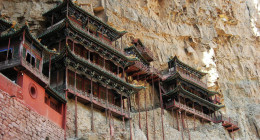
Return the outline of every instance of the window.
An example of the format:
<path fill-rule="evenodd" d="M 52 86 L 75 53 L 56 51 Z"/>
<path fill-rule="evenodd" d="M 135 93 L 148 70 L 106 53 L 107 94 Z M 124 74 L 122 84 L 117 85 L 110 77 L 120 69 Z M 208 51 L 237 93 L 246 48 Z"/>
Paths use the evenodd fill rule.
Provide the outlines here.
<path fill-rule="evenodd" d="M 74 74 L 74 72 L 69 71 L 68 74 L 68 82 L 69 86 L 74 86 L 75 81 L 74 77 L 75 79 Z"/>
<path fill-rule="evenodd" d="M 91 81 L 87 79 L 86 78 L 84 82 L 85 88 L 85 92 L 90 93 L 91 91 Z"/>
<path fill-rule="evenodd" d="M 29 85 L 29 89 L 28 89 L 30 94 L 33 99 L 36 99 L 37 97 L 37 90 L 36 86 L 32 83 L 30 84 Z"/>
<path fill-rule="evenodd" d="M 27 51 L 26 57 L 26 61 L 32 65 L 34 68 L 35 66 L 35 59 L 36 61 L 35 57 L 35 55 L 34 57 L 32 53 L 31 55 L 31 53 Z M 25 50 L 25 49 L 24 48 L 24 50 Z"/>
<path fill-rule="evenodd" d="M 79 90 L 83 90 L 83 85 L 82 87 L 83 83 L 83 77 L 82 79 L 79 75 L 75 76 L 77 77 L 76 84 L 76 88 Z"/>
<path fill-rule="evenodd" d="M 45 100 L 44 98 L 45 102 L 45 105 L 46 103 L 49 107 L 50 105 L 50 109 L 51 108 L 57 112 L 61 114 L 62 107 L 62 103 L 59 102 L 54 98 L 50 96 L 46 93 L 45 94 Z"/>
<path fill-rule="evenodd" d="M 88 57 L 88 51 L 85 49 L 83 49 L 83 59 L 84 57 L 87 61 Z"/>
<path fill-rule="evenodd" d="M 98 97 L 98 87 L 99 89 L 98 84 L 94 83 L 93 83 L 93 95 L 97 97 Z"/>
<path fill-rule="evenodd" d="M 100 86 L 100 98 L 105 100 L 106 98 L 106 88 L 102 86 Z"/>

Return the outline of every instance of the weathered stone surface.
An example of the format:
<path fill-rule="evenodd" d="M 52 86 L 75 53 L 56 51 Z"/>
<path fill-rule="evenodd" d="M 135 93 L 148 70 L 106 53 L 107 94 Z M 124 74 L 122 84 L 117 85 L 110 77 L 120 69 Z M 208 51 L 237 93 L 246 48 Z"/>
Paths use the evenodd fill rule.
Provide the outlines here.
<path fill-rule="evenodd" d="M 61 128 L 53 122 L 44 117 L 32 110 L 28 110 L 28 107 L 18 99 L 14 98 L 11 98 L 9 94 L 4 92 L 0 89 L 0 96 L 3 97 L 0 101 L 0 107 L 1 105 L 0 114 L 0 139 L 7 140 L 14 139 L 21 140 L 25 140 L 38 139 L 43 140 L 49 138 L 49 139 L 62 140 L 64 139 L 64 129 Z"/>
<path fill-rule="evenodd" d="M 259 6 L 259 2 L 255 0 L 213 0 L 209 1 L 195 0 L 189 0 L 185 1 L 177 0 L 107 0 L 103 1 L 91 0 L 79 0 L 79 4 L 85 4 L 81 7 L 92 13 L 94 8 L 102 5 L 105 9 L 106 21 L 114 27 L 120 30 L 127 30 L 128 32 L 123 39 L 125 45 L 130 44 L 130 37 L 140 38 L 146 46 L 150 48 L 157 59 L 152 65 L 160 69 L 166 68 L 166 63 L 169 57 L 176 55 L 183 61 L 191 66 L 209 73 L 205 80 L 207 80 L 209 86 L 223 94 L 223 103 L 227 106 L 221 111 L 228 116 L 230 116 L 239 122 L 240 130 L 234 134 L 235 139 L 260 139 L 259 134 L 260 126 L 259 122 L 260 84 L 260 36 L 259 29 L 260 25 Z M 0 4 L 1 13 L 7 15 L 7 17 L 22 23 L 27 20 L 34 34 L 39 34 L 43 29 L 43 19 L 41 14 L 56 5 L 58 0 L 46 0 L 42 1 L 34 0 L 27 1 L 19 0 L 14 1 L 2 0 Z M 95 111 L 96 120 L 95 133 L 90 132 L 90 117 L 89 106 L 79 105 L 79 135 L 86 139 L 108 139 L 109 129 L 105 122 L 104 112 Z M 232 139 L 227 131 L 219 124 L 202 124 L 197 120 L 196 122 L 197 130 L 190 130 L 191 137 L 194 139 Z M 169 111 L 165 111 L 165 138 L 170 139 L 181 139 L 182 135 L 181 132 L 176 130 L 176 125 L 172 128 L 172 118 Z M 142 111 L 142 131 L 138 127 L 138 113 L 133 113 L 133 132 L 135 139 L 142 139 L 146 136 L 145 121 L 145 115 Z M 70 107 L 68 113 L 69 128 L 68 136 L 73 138 L 74 120 L 73 111 L 74 113 L 73 101 L 69 101 Z M 156 127 L 156 135 L 157 139 L 162 139 L 161 134 L 160 109 L 155 109 Z M 153 111 L 149 111 L 148 115 L 149 123 L 149 138 L 153 139 L 152 128 L 153 130 Z M 119 131 L 118 139 L 122 139 L 129 138 L 129 125 L 126 125 L 126 131 Z M 144 107 L 144 92 L 142 92 L 140 102 L 142 110 Z M 132 96 L 132 106 L 135 111 L 137 107 L 135 98 Z M 151 98 L 147 97 L 147 105 L 150 110 L 151 107 Z M 189 139 L 187 133 L 184 133 L 185 139 Z M 158 103 L 158 96 L 155 96 L 155 102 Z M 192 118 L 187 118 L 190 122 L 192 127 Z M 150 96 L 150 93 L 151 85 L 147 91 Z M 127 137 L 120 137 L 126 133 Z"/>

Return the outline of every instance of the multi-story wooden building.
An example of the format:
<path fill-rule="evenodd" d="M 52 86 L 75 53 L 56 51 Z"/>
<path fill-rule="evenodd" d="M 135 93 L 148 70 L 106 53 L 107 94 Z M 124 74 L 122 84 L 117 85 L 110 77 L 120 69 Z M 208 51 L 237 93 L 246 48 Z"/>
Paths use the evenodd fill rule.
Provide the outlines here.
<path fill-rule="evenodd" d="M 30 32 L 27 25 L 25 25 L 19 28 L 13 24 L 9 23 L 2 19 L 0 21 L 1 32 L 0 41 L 0 72 L 9 79 L 21 89 L 17 93 L 13 93 L 13 95 L 21 100 L 26 104 L 35 110 L 35 111 L 51 120 L 61 127 L 64 127 L 64 106 L 66 102 L 64 95 L 60 94 L 50 87 L 50 83 L 48 75 L 47 76 L 42 73 L 44 60 L 56 52 L 49 50 L 38 41 Z M 0 84 L 6 84 L 2 79 Z"/>
<path fill-rule="evenodd" d="M 39 36 L 42 44 L 46 45 L 50 49 L 59 51 L 59 55 L 53 55 L 50 60 L 47 60 L 45 64 L 43 73 L 51 73 L 50 80 L 51 87 L 64 94 L 66 97 L 75 99 L 75 121 L 76 137 L 78 136 L 77 131 L 77 101 L 86 104 L 90 103 L 92 115 L 91 120 L 91 129 L 94 130 L 93 113 L 93 108 L 107 111 L 106 112 L 106 116 L 111 115 L 123 119 L 130 119 L 130 95 L 136 93 L 145 87 L 128 83 L 127 80 L 128 75 L 125 71 L 126 68 L 134 64 L 138 59 L 134 57 L 130 57 L 126 56 L 122 49 L 122 41 L 120 46 L 115 41 L 121 38 L 126 32 L 120 32 L 103 22 L 101 20 L 85 11 L 69 0 L 65 0 L 61 4 L 49 11 L 43 14 L 46 18 L 46 25 L 49 25 L 46 31 Z M 49 63 L 50 65 L 50 69 L 48 69 Z"/>

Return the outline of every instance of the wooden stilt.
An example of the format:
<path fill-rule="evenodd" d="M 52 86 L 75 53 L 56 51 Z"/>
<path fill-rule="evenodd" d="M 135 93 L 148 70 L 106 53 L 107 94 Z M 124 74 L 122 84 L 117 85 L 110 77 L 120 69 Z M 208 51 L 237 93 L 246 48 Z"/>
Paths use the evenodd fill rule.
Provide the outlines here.
<path fill-rule="evenodd" d="M 74 87 L 75 101 L 75 136 L 77 139 L 78 135 L 78 131 L 77 128 L 78 130 L 77 125 L 77 99 L 76 86 L 77 83 L 76 82 L 77 78 L 76 80 L 76 70 L 74 73 Z"/>
<path fill-rule="evenodd" d="M 176 113 L 177 113 L 177 123 L 178 131 L 180 131 L 179 121 L 178 117 L 180 112 L 179 111 L 178 109 Z"/>
<path fill-rule="evenodd" d="M 65 111 L 64 116 L 64 125 L 63 123 L 64 127 L 64 140 L 66 140 L 66 125 L 67 117 L 66 119 L 67 113 L 67 104 L 65 104 L 65 106 L 64 113 Z M 67 92 L 68 92 L 66 89 L 65 93 L 65 97 L 67 100 L 68 96 L 67 98 Z M 67 74 L 67 67 L 66 69 L 66 74 Z M 66 79 L 67 79 L 67 75 L 66 75 Z M 66 81 L 67 81 L 68 80 L 66 80 Z"/>
<path fill-rule="evenodd" d="M 107 121 L 108 109 L 108 89 L 106 84 L 106 107 L 105 111 L 106 115 L 106 123 L 107 125 Z"/>
<path fill-rule="evenodd" d="M 138 99 L 138 107 L 139 121 L 139 128 L 142 129 L 141 126 L 141 121 L 140 108 L 140 93 L 138 91 L 137 95 L 138 97 L 137 101 Z M 139 73 L 137 76 L 137 81 L 139 81 Z"/>
<path fill-rule="evenodd" d="M 78 136 L 78 130 L 77 117 L 77 97 L 75 94 L 75 133 L 76 139 Z"/>
<path fill-rule="evenodd" d="M 172 107 L 172 111 L 173 123 L 173 129 L 174 127 L 174 111 Z"/>
<path fill-rule="evenodd" d="M 7 53 L 6 60 L 8 60 L 9 53 L 10 45 L 10 39 L 11 41 L 10 37 L 8 43 L 8 48 Z"/>
<path fill-rule="evenodd" d="M 129 116 L 130 120 L 129 118 L 130 131 L 130 140 L 132 140 L 132 128 L 131 123 L 130 110 L 130 98 L 128 96 L 128 112 Z"/>
<path fill-rule="evenodd" d="M 152 96 L 152 103 L 153 117 L 153 130 L 154 140 L 156 139 L 155 135 L 156 137 L 155 124 L 155 118 L 154 105 L 154 84 L 153 73 L 152 75 L 152 88 L 153 86 L 152 91 L 153 89 Z"/>
<path fill-rule="evenodd" d="M 163 104 L 162 95 L 161 91 L 160 80 L 158 82 L 159 88 L 160 98 L 161 110 L 161 114 L 162 126 L 162 130 L 163 140 L 165 139 L 164 134 L 164 126 L 163 117 L 164 119 L 163 114 L 164 114 L 163 111 L 164 111 L 163 108 Z"/>
<path fill-rule="evenodd" d="M 186 116 L 187 118 L 186 112 L 185 110 L 185 117 L 186 125 L 189 137 L 189 140 L 191 140 L 190 135 L 188 124 L 187 120 Z"/>
<path fill-rule="evenodd" d="M 93 107 L 93 82 L 91 77 L 91 129 L 94 133 L 94 123 L 93 118 L 94 120 Z"/>
<path fill-rule="evenodd" d="M 112 131 L 111 118 L 111 114 L 110 110 L 108 111 L 109 115 L 109 121 L 110 135 L 110 140 L 112 139 Z"/>
<path fill-rule="evenodd" d="M 193 116 L 194 126 L 194 131 L 195 129 L 195 124 L 196 126 L 195 121 L 195 113 Z M 193 108 L 195 111 L 194 105 L 194 101 L 193 104 Z"/>
<path fill-rule="evenodd" d="M 182 135 L 182 140 L 184 140 L 184 132 L 183 134 L 184 129 L 183 122 L 183 118 L 181 112 L 182 111 L 179 111 L 180 115 L 180 118 L 182 122 L 182 127 L 181 131 Z"/>
<path fill-rule="evenodd" d="M 146 105 L 147 103 L 147 94 L 145 89 L 145 106 L 146 120 L 146 132 L 147 140 L 149 140 L 148 126 L 148 118 Z"/>
<path fill-rule="evenodd" d="M 123 130 L 125 130 L 125 117 L 123 117 Z"/>

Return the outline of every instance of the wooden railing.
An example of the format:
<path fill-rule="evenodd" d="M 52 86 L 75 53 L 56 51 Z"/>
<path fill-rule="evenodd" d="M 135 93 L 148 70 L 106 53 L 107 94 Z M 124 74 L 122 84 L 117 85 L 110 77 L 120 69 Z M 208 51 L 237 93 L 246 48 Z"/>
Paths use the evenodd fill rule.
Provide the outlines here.
<path fill-rule="evenodd" d="M 86 33 L 96 39 L 110 47 L 114 49 L 115 49 L 123 54 L 125 54 L 125 53 L 122 48 L 116 47 L 118 46 L 113 46 L 110 42 L 104 39 L 100 38 L 100 37 L 93 34 L 89 32 L 87 28 L 83 28 L 78 24 L 82 24 L 77 21 L 75 21 L 73 18 L 74 22 L 76 22 L 78 23 L 72 24 L 75 26 L 80 29 L 81 29 Z"/>
<path fill-rule="evenodd" d="M 110 74 L 115 76 L 116 77 L 117 77 L 123 80 L 124 82 L 125 80 L 125 78 L 121 77 L 121 76 L 114 73 L 108 70 L 104 67 L 101 66 L 97 64 L 92 62 L 92 61 L 89 60 L 91 59 L 85 59 L 85 58 L 81 56 L 76 54 L 73 52 L 73 54 L 80 58 L 81 59 L 82 59 L 89 62 L 90 63 L 96 67 L 97 67 L 104 70 Z"/>
<path fill-rule="evenodd" d="M 145 53 L 153 59 L 154 59 L 154 57 L 151 51 L 149 51 L 151 50 L 145 47 L 142 47 L 137 45 L 136 47 L 138 51 L 142 53 L 142 54 Z"/>
<path fill-rule="evenodd" d="M 139 61 L 135 61 L 134 66 L 135 66 L 140 69 L 146 72 L 149 72 L 149 67 L 145 65 L 141 62 Z"/>
<path fill-rule="evenodd" d="M 189 76 L 189 75 L 184 73 L 180 71 L 178 71 L 180 75 L 186 79 L 187 79 L 195 83 L 196 83 L 201 86 L 205 88 L 207 88 L 207 84 L 206 84 L 203 82 L 199 80 Z M 177 72 L 175 71 L 169 71 L 169 69 L 167 75 L 170 75 L 168 76 L 173 75 Z"/>
<path fill-rule="evenodd" d="M 182 109 L 193 114 L 202 118 L 204 118 L 210 121 L 213 121 L 214 123 L 214 117 L 212 117 L 200 111 L 190 107 L 177 101 L 174 100 L 171 102 L 166 103 L 166 109 L 174 106 L 175 107 L 180 108 L 178 109 Z"/>
<path fill-rule="evenodd" d="M 21 62 L 22 66 L 23 66 L 32 73 L 40 79 L 45 83 L 48 84 L 49 82 L 49 78 L 44 75 L 41 71 L 33 66 L 28 62 L 25 60 L 26 59 L 22 57 Z"/>
<path fill-rule="evenodd" d="M 227 122 L 235 125 L 238 126 L 238 122 L 234 120 L 233 120 L 229 117 L 221 116 L 222 122 Z"/>
<path fill-rule="evenodd" d="M 92 99 L 92 100 L 95 104 L 96 103 L 104 108 L 106 108 L 116 113 L 124 116 L 125 115 L 127 117 L 129 117 L 128 111 L 118 106 L 111 103 L 106 100 L 99 98 L 87 92 L 85 92 L 81 90 L 76 89 L 72 86 L 69 85 L 68 88 L 68 90 L 69 88 L 72 93 L 73 91 L 75 95 L 77 93 L 88 98 L 84 98 L 91 102 L 91 97 Z"/>

